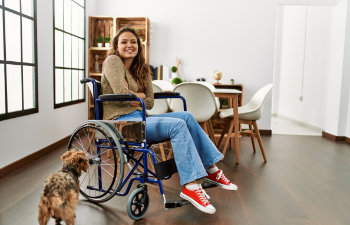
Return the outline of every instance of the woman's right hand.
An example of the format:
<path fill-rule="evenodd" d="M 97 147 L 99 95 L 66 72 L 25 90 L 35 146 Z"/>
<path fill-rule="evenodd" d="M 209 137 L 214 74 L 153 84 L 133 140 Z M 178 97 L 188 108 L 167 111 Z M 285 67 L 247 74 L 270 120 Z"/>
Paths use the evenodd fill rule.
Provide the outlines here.
<path fill-rule="evenodd" d="M 141 103 L 138 101 L 132 101 L 131 100 L 130 105 L 136 107 L 141 107 Z M 145 99 L 146 97 L 146 95 L 144 93 L 140 92 L 139 93 L 135 93 L 135 94 L 138 98 Z"/>

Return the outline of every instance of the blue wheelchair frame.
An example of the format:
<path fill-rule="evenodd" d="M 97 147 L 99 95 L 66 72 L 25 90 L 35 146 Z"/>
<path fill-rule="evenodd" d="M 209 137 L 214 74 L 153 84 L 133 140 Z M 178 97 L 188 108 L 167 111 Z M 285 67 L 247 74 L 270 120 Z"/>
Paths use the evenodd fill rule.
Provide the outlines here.
<path fill-rule="evenodd" d="M 109 191 L 109 192 L 119 196 L 127 196 L 134 181 L 138 180 L 140 184 L 138 186 L 147 191 L 146 183 L 154 183 L 158 184 L 160 192 L 163 198 L 165 208 L 173 208 L 188 204 L 188 202 L 183 200 L 168 202 L 166 201 L 162 182 L 162 179 L 170 179 L 171 174 L 161 177 L 157 174 L 157 164 L 157 160 L 155 154 L 149 147 L 150 143 L 147 143 L 146 138 L 140 143 L 126 141 L 118 131 L 116 133 L 118 137 L 123 154 L 127 157 L 128 162 L 133 160 L 134 164 L 129 173 L 123 178 L 121 183 L 116 190 L 103 190 L 102 185 L 102 181 L 100 180 L 98 187 L 89 187 L 90 190 L 104 192 Z M 90 78 L 81 79 L 81 83 L 86 83 L 91 82 L 93 85 L 93 89 L 95 112 L 95 116 L 96 120 L 101 120 L 101 112 L 103 102 L 118 101 L 140 101 L 142 108 L 142 122 L 146 123 L 146 109 L 144 101 L 133 94 L 115 94 L 99 95 L 99 90 L 97 81 Z M 160 93 L 154 93 L 154 99 L 180 98 L 183 101 L 184 111 L 187 111 L 186 101 L 179 93 L 169 92 L 164 92 Z M 153 163 L 156 168 L 156 171 L 150 171 L 148 163 L 148 155 L 151 156 Z M 107 147 L 103 145 L 104 140 L 99 140 L 97 143 L 97 154 L 100 155 L 100 149 Z M 141 156 L 138 158 L 133 157 L 133 152 L 142 152 Z M 135 173 L 135 169 L 143 167 L 143 173 Z M 98 174 L 100 179 L 101 175 L 101 167 L 99 167 Z M 120 191 L 127 185 L 125 192 Z M 169 170 L 173 173 L 176 172 L 173 168 Z M 175 165 L 174 160 L 171 164 L 174 168 Z M 131 151 L 129 146 L 133 146 Z M 118 145 L 118 142 L 113 144 Z M 164 165 L 169 164 L 170 163 L 165 163 Z"/>

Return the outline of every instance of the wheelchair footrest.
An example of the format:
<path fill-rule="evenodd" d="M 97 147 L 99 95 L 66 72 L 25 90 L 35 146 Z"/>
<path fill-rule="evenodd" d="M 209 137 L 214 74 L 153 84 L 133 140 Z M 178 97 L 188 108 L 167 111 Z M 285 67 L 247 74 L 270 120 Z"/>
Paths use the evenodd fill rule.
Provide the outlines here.
<path fill-rule="evenodd" d="M 169 201 L 165 203 L 165 207 L 166 209 L 171 208 L 173 208 L 182 207 L 182 206 L 190 204 L 190 202 L 186 200 L 180 200 L 176 201 Z"/>
<path fill-rule="evenodd" d="M 202 188 L 205 189 L 209 188 L 218 187 L 218 185 L 208 182 L 204 181 L 202 184 Z"/>

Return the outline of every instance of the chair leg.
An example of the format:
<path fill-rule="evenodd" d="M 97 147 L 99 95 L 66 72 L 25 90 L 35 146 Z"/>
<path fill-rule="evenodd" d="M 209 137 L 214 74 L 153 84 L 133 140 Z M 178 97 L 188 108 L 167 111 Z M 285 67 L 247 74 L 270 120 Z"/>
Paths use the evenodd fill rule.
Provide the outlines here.
<path fill-rule="evenodd" d="M 223 130 L 217 145 L 218 149 L 220 145 L 223 139 L 223 138 L 228 131 L 228 129 L 230 125 L 230 120 L 226 120 L 226 122 L 225 120 L 226 124 Z"/>
<path fill-rule="evenodd" d="M 214 131 L 211 120 L 210 118 L 208 121 L 206 121 L 208 129 L 208 133 L 210 138 L 214 144 L 215 146 L 216 144 L 215 138 Z"/>
<path fill-rule="evenodd" d="M 166 159 L 169 160 L 173 155 L 173 150 L 171 144 L 170 140 L 169 142 L 168 140 L 167 143 L 169 151 L 168 155 Z"/>
<path fill-rule="evenodd" d="M 250 138 L 251 136 L 251 140 L 253 148 L 254 154 L 256 151 L 254 140 L 254 138 L 253 131 L 254 133 L 253 129 L 252 124 L 249 124 L 249 127 L 251 134 Z"/>
<path fill-rule="evenodd" d="M 230 123 L 229 129 L 228 132 L 225 143 L 224 148 L 222 154 L 225 155 L 227 148 L 231 138 L 233 131 L 232 133 L 234 125 L 234 120 L 232 119 Z M 235 135 L 237 135 L 236 133 Z"/>
<path fill-rule="evenodd" d="M 166 161 L 166 159 L 164 151 L 163 143 L 159 143 L 159 145 L 158 143 L 161 155 L 163 161 Z"/>
<path fill-rule="evenodd" d="M 267 162 L 266 156 L 265 153 L 263 146 L 263 145 L 260 134 L 257 123 L 255 122 L 257 121 L 253 121 L 253 124 L 255 133 L 257 136 L 260 148 L 262 154 L 265 162 Z"/>

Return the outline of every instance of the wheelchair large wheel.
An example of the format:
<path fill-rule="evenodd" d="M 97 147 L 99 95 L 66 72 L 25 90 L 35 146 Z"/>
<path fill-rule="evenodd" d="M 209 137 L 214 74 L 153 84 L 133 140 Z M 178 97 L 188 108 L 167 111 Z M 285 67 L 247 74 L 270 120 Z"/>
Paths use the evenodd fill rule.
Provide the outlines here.
<path fill-rule="evenodd" d="M 89 170 L 85 173 L 83 172 L 79 179 L 80 183 L 80 193 L 91 202 L 104 202 L 112 198 L 118 190 L 121 184 L 124 174 L 124 157 L 117 137 L 114 131 L 102 122 L 98 121 L 86 121 L 79 126 L 74 132 L 71 137 L 68 145 L 68 149 L 76 149 L 84 151 L 89 159 Z"/>
<path fill-rule="evenodd" d="M 149 196 L 146 189 L 142 188 L 138 188 L 131 193 L 128 200 L 127 209 L 128 214 L 132 219 L 137 220 L 138 220 L 144 217 L 145 214 L 149 207 Z"/>

